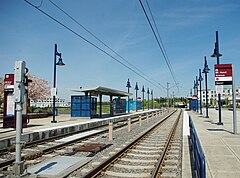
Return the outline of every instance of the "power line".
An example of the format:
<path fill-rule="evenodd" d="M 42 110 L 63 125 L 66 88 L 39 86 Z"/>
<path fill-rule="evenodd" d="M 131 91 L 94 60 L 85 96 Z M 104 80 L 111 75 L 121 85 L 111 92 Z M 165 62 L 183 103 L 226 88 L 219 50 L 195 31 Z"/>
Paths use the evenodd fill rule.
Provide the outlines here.
<path fill-rule="evenodd" d="M 146 17 L 152 31 L 156 40 L 161 51 L 163 55 L 165 61 L 168 67 L 172 77 L 176 85 L 177 85 L 177 83 L 175 79 L 174 75 L 169 62 L 167 59 L 166 54 L 164 52 L 163 48 L 160 43 L 157 37 L 155 30 L 154 30 L 150 20 L 144 7 L 141 1 L 142 0 L 139 0 L 139 2 L 144 12 L 145 16 Z"/>
<path fill-rule="evenodd" d="M 158 35 L 158 37 L 161 43 L 163 51 L 164 51 L 165 55 L 170 67 L 171 72 L 172 70 L 173 76 L 172 76 L 174 79 L 175 84 L 179 90 L 178 83 L 177 84 L 176 80 L 173 69 L 172 68 L 170 61 L 165 48 L 161 37 L 157 26 L 152 12 L 150 6 L 148 2 L 148 0 L 146 0 L 147 6 L 148 8 L 152 19 L 156 30 Z"/>
<path fill-rule="evenodd" d="M 68 13 L 65 11 L 55 3 L 51 0 L 48 1 L 53 4 L 53 5 L 67 16 L 72 20 L 86 31 L 91 35 L 97 40 L 101 43 L 116 55 L 126 62 L 127 64 L 131 66 L 143 75 L 150 79 L 151 80 L 159 84 L 160 83 L 156 81 L 142 72 L 142 71 L 129 62 L 123 57 L 114 50 L 108 45 L 95 35 L 89 30 L 81 24 Z M 160 85 L 161 87 L 165 89 L 161 84 Z"/>
<path fill-rule="evenodd" d="M 166 50 L 164 46 L 164 44 L 161 37 L 157 26 L 152 12 L 150 6 L 148 2 L 148 0 L 146 0 L 147 6 L 149 10 L 150 14 L 154 24 L 154 26 L 157 32 L 158 36 L 159 39 L 164 52 L 166 56 L 166 58 L 169 64 L 171 70 L 173 74 L 174 74 L 174 71 L 173 70 L 168 56 Z M 176 79 L 175 76 L 175 75 L 172 76 Z"/>
<path fill-rule="evenodd" d="M 47 13 L 42 10 L 37 7 L 39 6 L 36 6 L 30 2 L 26 0 L 23 0 L 31 6 L 35 8 L 42 13 L 54 21 L 68 30 L 86 42 L 90 44 L 97 49 L 105 54 L 119 63 L 133 72 L 147 81 L 156 87 L 160 89 L 156 84 L 151 81 L 134 70 L 116 58 L 101 48 L 96 45 L 79 34 L 67 26 L 65 25 L 61 22 Z"/>

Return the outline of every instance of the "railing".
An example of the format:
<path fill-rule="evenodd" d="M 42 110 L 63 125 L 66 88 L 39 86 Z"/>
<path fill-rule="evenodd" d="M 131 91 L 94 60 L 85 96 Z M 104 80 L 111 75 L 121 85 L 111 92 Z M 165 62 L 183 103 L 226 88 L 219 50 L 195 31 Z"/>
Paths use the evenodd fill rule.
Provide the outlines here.
<path fill-rule="evenodd" d="M 198 137 L 192 120 L 190 116 L 189 117 L 190 135 L 190 140 L 191 150 L 193 154 L 194 166 L 195 171 L 198 178 L 206 178 L 206 172 L 205 157 L 200 143 Z"/>

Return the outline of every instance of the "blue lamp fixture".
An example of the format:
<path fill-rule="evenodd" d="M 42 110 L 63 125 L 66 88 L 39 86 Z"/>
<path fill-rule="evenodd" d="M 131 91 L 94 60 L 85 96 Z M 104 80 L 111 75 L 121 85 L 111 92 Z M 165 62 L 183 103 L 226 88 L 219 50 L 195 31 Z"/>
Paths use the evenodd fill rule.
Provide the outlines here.
<path fill-rule="evenodd" d="M 205 86 L 206 100 L 206 116 L 204 117 L 209 118 L 208 111 L 208 93 L 207 78 L 207 74 L 208 74 L 210 70 L 208 66 L 206 56 L 204 58 L 205 61 L 204 64 L 203 72 L 201 72 L 205 74 Z"/>
<path fill-rule="evenodd" d="M 128 88 L 128 92 L 129 94 L 129 90 L 131 87 L 130 82 L 128 77 L 128 79 L 126 87 Z M 128 114 L 130 111 L 130 107 L 129 104 L 130 106 L 129 99 L 129 95 L 128 97 Z"/>
<path fill-rule="evenodd" d="M 149 93 L 150 95 L 149 87 L 147 91 L 148 97 L 148 111 L 149 109 Z"/>
<path fill-rule="evenodd" d="M 153 94 L 153 90 L 151 90 L 152 100 L 152 110 L 154 107 Z"/>
<path fill-rule="evenodd" d="M 142 95 L 143 97 L 142 102 L 142 106 L 144 112 L 144 95 L 145 91 L 144 86 L 143 84 L 142 91 Z"/>
<path fill-rule="evenodd" d="M 200 113 L 198 114 L 202 115 L 202 92 L 201 94 L 202 90 L 202 87 L 201 89 L 202 85 L 201 84 L 203 80 L 201 73 L 201 69 L 199 69 L 199 75 L 198 82 L 199 80 L 199 85 L 200 89 L 199 87 L 200 93 Z"/>
<path fill-rule="evenodd" d="M 219 60 L 219 56 L 220 57 L 223 55 L 219 53 L 219 44 L 218 35 L 218 31 L 216 31 L 216 39 L 214 51 L 212 55 L 210 56 L 216 58 L 217 60 L 217 64 L 220 64 Z M 221 117 L 221 95 L 219 92 L 218 97 L 218 104 L 219 116 L 219 120 L 218 125 L 223 125 Z"/>
<path fill-rule="evenodd" d="M 196 86 L 195 85 L 196 89 L 197 103 L 197 107 L 196 105 L 197 113 L 199 109 L 198 104 L 198 88 L 199 84 L 198 81 L 198 77 L 196 75 L 196 81 L 195 79 L 196 82 L 195 84 Z"/>
<path fill-rule="evenodd" d="M 136 113 L 137 111 L 137 100 L 138 96 L 137 95 L 137 91 L 139 90 L 137 82 L 136 83 L 135 87 L 136 93 Z"/>
<path fill-rule="evenodd" d="M 54 78 L 53 87 L 55 90 L 56 86 L 56 66 L 63 66 L 65 65 L 62 60 L 61 53 L 60 54 L 57 50 L 57 44 L 55 44 L 54 55 Z M 55 123 L 57 122 L 55 118 L 56 112 L 56 107 L 55 103 L 56 97 L 54 93 L 53 100 L 53 112 L 52 110 L 53 114 L 53 121 L 52 119 L 51 123 Z M 59 57 L 58 62 L 56 62 L 56 59 L 58 55 Z"/>

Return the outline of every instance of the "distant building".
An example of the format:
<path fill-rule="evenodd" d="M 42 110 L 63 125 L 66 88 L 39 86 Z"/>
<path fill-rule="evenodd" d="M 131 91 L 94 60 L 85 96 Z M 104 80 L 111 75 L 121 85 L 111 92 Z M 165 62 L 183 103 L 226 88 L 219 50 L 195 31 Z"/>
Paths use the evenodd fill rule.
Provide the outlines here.
<path fill-rule="evenodd" d="M 223 105 L 227 105 L 232 104 L 232 88 L 224 88 L 223 90 L 223 94 L 221 96 L 221 100 Z M 213 107 L 217 106 L 217 102 L 218 98 L 216 91 L 214 90 L 209 89 L 208 92 L 208 102 L 209 106 L 215 106 Z M 240 105 L 240 88 L 237 88 L 236 91 L 236 101 L 237 105 Z M 205 105 L 206 105 L 206 90 L 202 90 L 202 104 Z M 198 91 L 198 99 L 200 99 L 200 91 Z"/>
<path fill-rule="evenodd" d="M 30 99 L 30 106 L 42 108 L 48 107 L 52 107 L 53 103 L 53 98 L 47 98 L 43 99 L 39 99 L 35 101 Z M 56 107 L 69 107 L 71 106 L 70 102 L 66 102 L 65 99 L 57 98 L 56 97 L 55 102 Z"/>

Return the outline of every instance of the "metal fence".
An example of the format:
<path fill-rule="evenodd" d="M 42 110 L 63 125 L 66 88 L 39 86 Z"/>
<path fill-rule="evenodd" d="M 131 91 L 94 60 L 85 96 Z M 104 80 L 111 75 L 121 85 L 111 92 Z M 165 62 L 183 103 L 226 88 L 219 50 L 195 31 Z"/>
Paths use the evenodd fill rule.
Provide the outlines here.
<path fill-rule="evenodd" d="M 193 157 L 194 163 L 194 169 L 198 178 L 206 178 L 206 170 L 205 157 L 200 143 L 198 137 L 192 120 L 190 116 L 189 117 L 190 135 L 190 141 L 191 149 Z"/>

